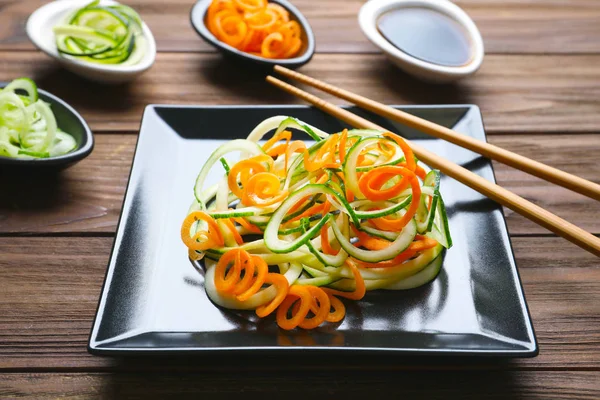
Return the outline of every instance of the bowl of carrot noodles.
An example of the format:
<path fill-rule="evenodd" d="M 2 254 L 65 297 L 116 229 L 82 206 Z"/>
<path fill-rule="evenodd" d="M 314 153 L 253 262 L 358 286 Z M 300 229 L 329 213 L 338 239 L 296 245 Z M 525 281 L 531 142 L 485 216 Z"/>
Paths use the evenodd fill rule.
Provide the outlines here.
<path fill-rule="evenodd" d="M 226 55 L 258 66 L 271 67 L 277 64 L 292 68 L 297 68 L 309 62 L 315 52 L 315 41 L 313 32 L 307 20 L 298 9 L 286 0 L 199 0 L 191 10 L 191 22 L 193 27 L 203 39 Z"/>

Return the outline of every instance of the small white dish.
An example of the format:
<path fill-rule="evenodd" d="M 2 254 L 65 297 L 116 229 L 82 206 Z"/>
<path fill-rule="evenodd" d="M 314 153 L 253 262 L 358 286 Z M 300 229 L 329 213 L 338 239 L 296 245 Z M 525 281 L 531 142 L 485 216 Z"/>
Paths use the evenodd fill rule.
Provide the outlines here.
<path fill-rule="evenodd" d="M 74 10 L 89 4 L 90 0 L 60 0 L 51 2 L 37 9 L 28 19 L 26 29 L 29 38 L 37 48 L 58 61 L 67 69 L 74 73 L 91 80 L 102 83 L 116 84 L 131 81 L 149 69 L 154 63 L 156 56 L 156 43 L 151 31 L 145 23 L 143 23 L 143 33 L 146 40 L 146 51 L 139 63 L 132 65 L 112 65 L 96 64 L 65 57 L 60 55 L 57 49 L 53 30 L 54 26 L 63 22 L 65 17 Z M 114 5 L 119 3 L 111 0 L 101 0 L 100 5 Z"/>
<path fill-rule="evenodd" d="M 480 32 L 470 17 L 459 7 L 448 0 L 371 0 L 362 6 L 358 18 L 361 29 L 370 41 L 382 50 L 389 59 L 402 70 L 425 81 L 441 83 L 454 81 L 474 74 L 481 66 L 484 56 L 484 46 Z M 408 54 L 395 46 L 382 35 L 378 29 L 377 24 L 378 19 L 385 13 L 402 8 L 423 8 L 439 12 L 451 18 L 463 27 L 471 43 L 471 58 L 466 64 L 458 66 L 447 66 L 425 61 Z"/>

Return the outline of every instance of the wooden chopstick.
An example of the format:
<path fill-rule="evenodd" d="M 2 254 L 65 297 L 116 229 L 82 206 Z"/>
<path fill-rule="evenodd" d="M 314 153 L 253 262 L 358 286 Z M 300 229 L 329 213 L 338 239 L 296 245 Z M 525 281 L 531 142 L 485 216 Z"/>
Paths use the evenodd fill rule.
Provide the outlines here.
<path fill-rule="evenodd" d="M 314 87 L 355 104 L 374 113 L 396 121 L 430 135 L 450 142 L 497 161 L 518 169 L 596 200 L 600 200 L 600 185 L 582 178 L 485 142 L 473 138 L 432 122 L 393 108 L 356 94 L 334 86 L 281 66 L 276 66 L 275 71 L 285 76 Z"/>
<path fill-rule="evenodd" d="M 496 185 L 464 168 L 437 155 L 414 143 L 407 141 L 417 157 L 430 167 L 435 168 L 493 200 L 507 207 L 595 255 L 600 257 L 600 239 L 573 224 L 530 202 L 503 187 Z M 367 120 L 322 99 L 271 76 L 267 76 L 266 81 L 310 103 L 327 113 L 355 127 L 360 128 L 383 130 L 385 129 Z"/>

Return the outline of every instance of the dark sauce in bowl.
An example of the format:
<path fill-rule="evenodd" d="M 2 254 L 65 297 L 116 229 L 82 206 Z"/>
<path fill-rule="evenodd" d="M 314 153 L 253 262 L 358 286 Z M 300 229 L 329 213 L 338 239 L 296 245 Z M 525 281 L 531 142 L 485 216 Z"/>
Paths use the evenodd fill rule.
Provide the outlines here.
<path fill-rule="evenodd" d="M 380 16 L 377 22 L 378 31 L 392 44 L 404 53 L 423 61 L 443 66 L 457 67 L 466 65 L 470 62 L 473 56 L 472 44 L 466 29 L 458 22 L 449 16 L 433 9 L 414 7 L 406 7 L 389 11 Z"/>

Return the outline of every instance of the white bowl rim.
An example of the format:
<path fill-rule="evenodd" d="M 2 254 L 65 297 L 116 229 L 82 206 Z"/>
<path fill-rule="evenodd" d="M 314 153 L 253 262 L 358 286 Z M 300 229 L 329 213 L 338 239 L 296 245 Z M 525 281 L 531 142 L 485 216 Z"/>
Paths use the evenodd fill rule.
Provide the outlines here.
<path fill-rule="evenodd" d="M 484 57 L 484 49 L 483 40 L 477 27 L 470 17 L 459 7 L 448 0 L 370 0 L 361 7 L 359 14 L 359 23 L 363 32 L 369 40 L 390 56 L 426 71 L 451 76 L 464 76 L 472 74 L 479 69 Z M 417 7 L 433 9 L 446 15 L 453 19 L 465 28 L 473 44 L 473 57 L 468 64 L 460 66 L 445 66 L 421 60 L 402 51 L 393 45 L 381 35 L 376 26 L 377 19 L 384 13 L 395 9 L 409 7 Z"/>
<path fill-rule="evenodd" d="M 155 38 L 146 23 L 142 20 L 142 26 L 144 37 L 147 42 L 147 48 L 146 53 L 139 63 L 132 65 L 122 65 L 96 64 L 60 56 L 55 45 L 49 46 L 38 40 L 38 34 L 43 34 L 42 29 L 47 19 L 75 8 L 82 7 L 90 2 L 89 0 L 57 0 L 44 5 L 39 8 L 31 14 L 27 21 L 26 28 L 27 35 L 33 44 L 41 51 L 63 63 L 70 64 L 79 68 L 91 71 L 99 71 L 115 75 L 134 74 L 145 71 L 151 67 L 155 60 L 157 52 Z M 100 0 L 100 4 L 109 5 L 121 4 L 113 0 Z M 52 32 L 47 33 L 53 36 Z"/>

